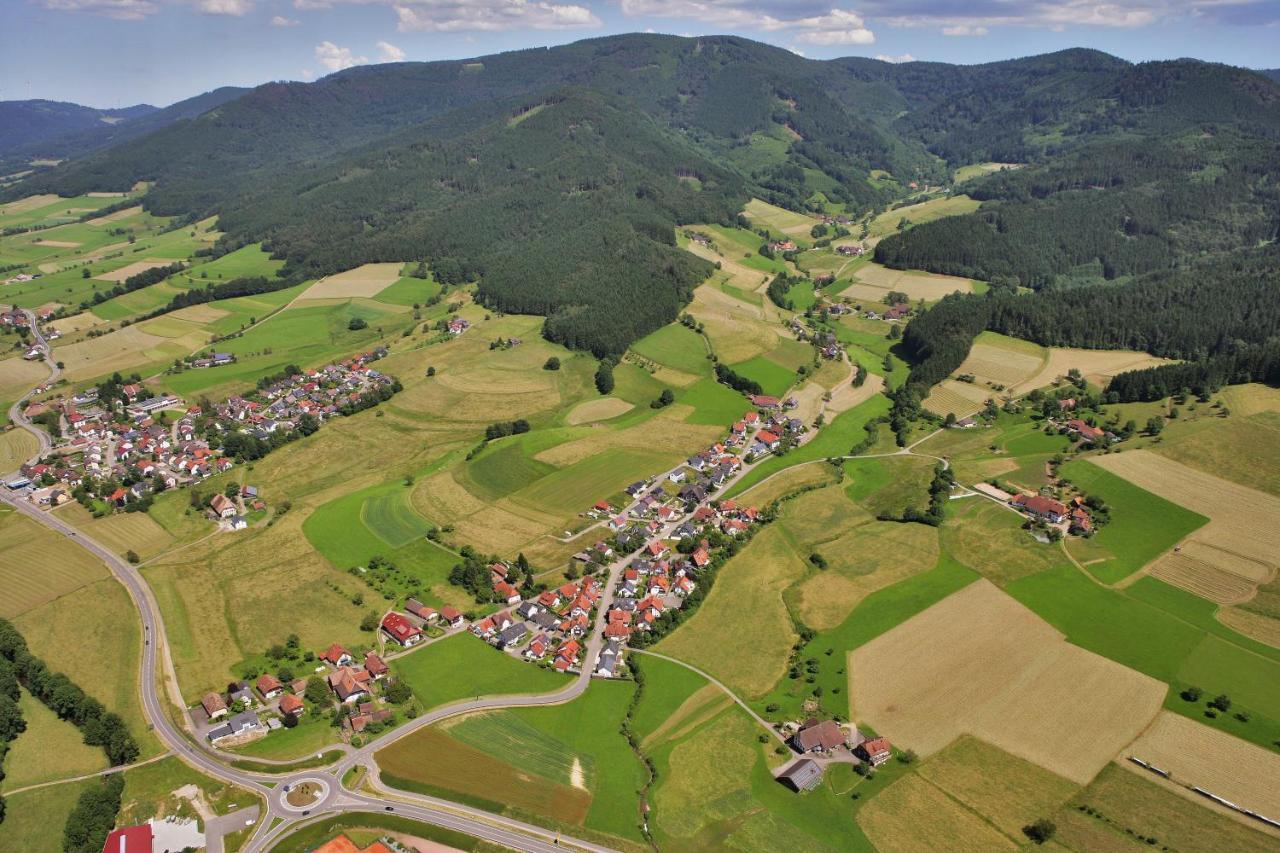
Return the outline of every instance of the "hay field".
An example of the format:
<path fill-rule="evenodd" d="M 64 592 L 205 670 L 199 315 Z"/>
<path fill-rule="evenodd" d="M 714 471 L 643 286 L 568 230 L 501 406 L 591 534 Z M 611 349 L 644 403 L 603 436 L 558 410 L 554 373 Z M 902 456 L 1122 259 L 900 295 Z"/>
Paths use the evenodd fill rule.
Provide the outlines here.
<path fill-rule="evenodd" d="M 1187 785 L 1199 786 L 1244 807 L 1276 820 L 1280 819 L 1280 755 L 1178 714 L 1163 710 L 1151 726 L 1129 745 L 1117 759 L 1122 765 L 1163 784 L 1166 782 L 1123 759 L 1134 756 L 1170 772 L 1178 790 Z M 1260 824 L 1240 815 L 1241 820 L 1256 828 Z M 1191 792 L 1186 793 L 1200 802 L 1210 802 Z"/>
<path fill-rule="evenodd" d="M 1224 607 L 1218 609 L 1215 615 L 1219 622 L 1246 636 L 1280 649 L 1280 622 L 1261 614 L 1235 607 Z"/>
<path fill-rule="evenodd" d="M 807 567 L 796 554 L 785 533 L 776 524 L 765 528 L 720 570 L 714 586 L 696 613 L 654 647 L 656 651 L 689 663 L 713 675 L 743 697 L 756 698 L 765 695 L 785 673 L 790 650 L 797 636 L 783 600 L 783 591 L 805 575 Z M 750 637 L 751 654 L 734 654 L 729 651 L 741 647 L 745 637 Z"/>
<path fill-rule="evenodd" d="M 971 734 L 1079 784 L 1087 784 L 1158 712 L 1168 688 L 1161 682 L 1065 642 L 1061 634 L 988 581 L 977 581 L 854 651 L 849 662 L 850 699 L 857 719 L 867 721 L 876 731 L 926 756 L 939 750 L 963 733 Z M 1088 738 L 1062 737 L 1062 732 L 1089 732 Z"/>
<path fill-rule="evenodd" d="M 99 317 L 88 311 L 84 311 L 66 317 L 56 321 L 55 327 L 66 335 L 72 335 L 101 325 L 105 322 Z"/>
<path fill-rule="evenodd" d="M 998 831 L 991 825 L 921 777 L 913 774 L 898 780 L 879 793 L 858 812 L 857 822 L 877 850 L 883 853 L 914 853 L 925 850 L 981 851 L 1016 850 L 1020 845 Z"/>
<path fill-rule="evenodd" d="M 870 235 L 873 242 L 896 231 L 900 220 L 905 219 L 912 225 L 919 224 L 948 216 L 966 214 L 978 209 L 981 203 L 962 194 L 948 197 L 935 198 L 921 203 L 890 210 L 880 214 L 871 223 Z"/>
<path fill-rule="evenodd" d="M 973 288 L 970 279 L 953 276 L 917 271 L 892 269 L 874 262 L 862 264 L 854 273 L 855 281 L 876 291 L 869 296 L 858 290 L 858 283 L 844 292 L 858 297 L 882 300 L 891 291 L 899 291 L 907 294 L 913 302 L 919 299 L 934 301 L 954 292 L 971 293 Z"/>
<path fill-rule="evenodd" d="M 939 415 L 955 414 L 959 418 L 974 414 L 984 407 L 986 400 L 994 396 L 991 391 L 974 384 L 948 379 L 935 386 L 922 403 L 925 408 Z"/>
<path fill-rule="evenodd" d="M 745 207 L 744 212 L 748 218 L 769 228 L 790 236 L 803 238 L 808 240 L 813 226 L 820 223 L 818 219 L 781 208 L 758 199 L 752 198 Z"/>
<path fill-rule="evenodd" d="M 168 265 L 171 261 L 149 258 L 141 261 L 137 261 L 109 272 L 102 272 L 93 277 L 98 280 L 118 283 L 124 281 L 128 278 L 154 268 Z"/>
<path fill-rule="evenodd" d="M 140 205 L 127 208 L 118 211 L 88 220 L 86 224 L 98 226 L 115 222 L 132 217 L 142 212 L 142 207 Z M 122 193 L 109 196 L 105 196 L 90 194 L 90 197 L 123 197 L 127 194 Z"/>
<path fill-rule="evenodd" d="M 1238 603 L 1252 596 L 1243 586 L 1255 587 L 1273 580 L 1280 565 L 1280 499 L 1214 476 L 1144 449 L 1105 455 L 1092 459 L 1095 464 L 1135 485 L 1210 518 L 1210 522 L 1194 532 L 1182 545 L 1182 553 L 1167 553 L 1152 570 L 1158 577 L 1221 603 Z M 1224 578 L 1223 574 L 1238 577 L 1239 582 Z"/>
<path fill-rule="evenodd" d="M 189 354 L 207 343 L 207 336 L 194 330 L 179 337 L 168 338 L 149 333 L 136 324 L 103 335 L 55 348 L 55 357 L 65 364 L 64 376 L 73 383 L 117 372 L 127 373 L 138 369 L 146 363 L 162 363 Z"/>
<path fill-rule="evenodd" d="M 96 520 L 79 504 L 71 502 L 56 510 L 60 518 L 80 528 L 120 556 L 132 549 L 144 559 L 149 559 L 166 549 L 175 541 L 173 536 L 156 522 L 148 513 L 116 513 Z"/>
<path fill-rule="evenodd" d="M 1068 370 L 1074 368 L 1079 370 L 1087 381 L 1098 386 L 1105 386 L 1112 377 L 1122 372 L 1173 363 L 1171 359 L 1159 358 L 1143 352 L 1124 350 L 1098 350 L 1052 347 L 1048 349 L 1048 359 L 1039 371 L 1017 387 L 1019 391 L 1026 391 L 1051 384 L 1056 379 L 1066 376 Z"/>
<path fill-rule="evenodd" d="M 39 445 L 37 439 L 24 429 L 13 428 L 0 434 L 0 473 L 6 473 L 17 469 L 39 451 Z"/>
<path fill-rule="evenodd" d="M 3 402 L 6 410 L 0 413 L 0 418 L 8 418 L 7 409 L 11 402 L 21 397 L 49 376 L 49 367 L 42 361 L 28 361 L 17 356 L 0 360 L 0 402 Z"/>
<path fill-rule="evenodd" d="M 0 217 L 9 216 L 34 210 L 51 205 L 60 201 L 60 197 L 53 194 L 43 194 L 30 196 L 0 206 Z"/>
<path fill-rule="evenodd" d="M 1280 496 L 1280 413 L 1265 410 L 1246 415 L 1229 401 L 1224 393 L 1220 399 L 1230 410 L 1231 416 L 1227 418 L 1215 417 L 1212 410 L 1201 408 L 1189 418 L 1185 417 L 1157 443 L 1149 446 L 1154 452 L 1203 471 L 1270 494 Z M 1243 397 L 1250 408 L 1264 401 Z"/>
<path fill-rule="evenodd" d="M 32 242 L 34 245 L 57 248 L 77 248 L 82 245 L 80 242 L 52 240 L 36 240 Z"/>
<path fill-rule="evenodd" d="M 936 565 L 939 553 L 937 530 L 923 525 L 873 521 L 858 527 L 837 539 L 820 545 L 815 550 L 828 560 L 829 570 L 811 576 L 796 587 L 793 604 L 801 621 L 818 631 L 837 628 L 861 601 L 873 592 L 930 569 Z"/>
<path fill-rule="evenodd" d="M 688 306 L 688 313 L 704 325 L 706 335 L 719 359 L 726 363 L 739 363 L 774 349 L 779 341 L 778 326 L 766 320 L 763 305 L 757 306 L 735 298 L 711 284 L 714 277 L 694 290 L 694 301 Z"/>
<path fill-rule="evenodd" d="M 824 485 L 834 482 L 835 475 L 830 466 L 822 464 L 809 464 L 788 468 L 774 476 L 753 486 L 739 496 L 739 500 L 749 505 L 764 506 L 777 499 L 806 487 Z"/>
<path fill-rule="evenodd" d="M 1048 357 L 1048 351 L 1038 345 L 1005 336 L 983 333 L 974 343 L 967 358 L 956 371 L 957 375 L 972 374 L 978 382 L 1010 386 L 1023 382 L 1040 371 Z"/>
<path fill-rule="evenodd" d="M 0 617 L 12 618 L 109 575 L 105 565 L 88 553 L 63 537 L 48 531 L 33 521 L 17 514 L 16 510 L 5 510 L 0 516 L 0 588 L 5 592 L 0 598 Z"/>
<path fill-rule="evenodd" d="M 399 279 L 403 263 L 371 263 L 327 277 L 315 283 L 300 296 L 299 300 L 360 297 L 372 298 Z"/>
<path fill-rule="evenodd" d="M 577 425 L 611 419 L 627 412 L 634 408 L 632 404 L 615 397 L 606 397 L 601 399 L 584 401 L 570 410 L 565 417 L 565 422 L 570 425 Z"/>

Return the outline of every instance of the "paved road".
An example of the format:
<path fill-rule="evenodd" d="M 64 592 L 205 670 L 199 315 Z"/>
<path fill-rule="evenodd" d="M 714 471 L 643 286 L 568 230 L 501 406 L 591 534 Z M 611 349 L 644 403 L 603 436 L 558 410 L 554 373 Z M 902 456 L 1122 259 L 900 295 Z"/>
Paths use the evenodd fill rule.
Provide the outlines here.
<path fill-rule="evenodd" d="M 39 443 L 39 451 L 27 462 L 34 462 L 46 455 L 52 448 L 51 438 L 46 431 L 35 426 L 27 419 L 21 406 L 35 394 L 34 387 L 11 406 L 9 417 L 14 424 L 32 433 Z M 37 325 L 37 319 L 31 310 L 19 309 L 27 318 L 31 333 L 44 354 L 44 360 L 50 371 L 50 376 L 46 383 L 51 384 L 60 377 L 61 371 L 52 357 L 52 349 Z"/>

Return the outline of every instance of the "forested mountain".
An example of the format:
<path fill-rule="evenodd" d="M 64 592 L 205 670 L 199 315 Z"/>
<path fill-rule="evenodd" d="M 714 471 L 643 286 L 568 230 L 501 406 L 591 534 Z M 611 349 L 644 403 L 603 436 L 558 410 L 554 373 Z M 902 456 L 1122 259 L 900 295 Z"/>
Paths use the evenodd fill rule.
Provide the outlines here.
<path fill-rule="evenodd" d="M 637 336 L 673 318 L 705 267 L 673 248 L 672 226 L 691 221 L 729 221 L 751 194 L 795 210 L 833 205 L 854 217 L 884 207 L 911 181 L 947 182 L 954 167 L 983 160 L 1027 164 L 965 185 L 984 205 L 976 214 L 935 221 L 883 240 L 876 253 L 887 265 L 919 267 L 1043 289 L 1173 274 L 1196 257 L 1246 249 L 1275 238 L 1280 201 L 1275 172 L 1280 156 L 1280 87 L 1259 73 L 1188 60 L 1135 65 L 1095 51 L 1081 50 L 973 66 L 849 59 L 818 62 L 741 38 L 631 35 L 459 61 L 356 67 L 312 83 L 272 83 L 131 141 L 30 176 L 7 195 L 129 188 L 139 179 L 156 182 L 145 203 L 155 213 L 193 217 L 220 214 L 227 248 L 263 239 L 293 277 L 326 273 L 370 260 L 429 260 L 445 278 L 477 278 L 480 297 L 496 307 L 547 314 L 547 335 L 598 354 L 616 354 Z"/>
<path fill-rule="evenodd" d="M 24 100 L 20 101 L 0 101 L 0 157 L 6 157 L 12 149 L 40 143 L 74 132 L 109 127 L 114 124 L 141 117 L 155 111 L 156 107 L 144 104 L 112 110 L 104 110 L 71 103 L 45 100 Z"/>
<path fill-rule="evenodd" d="M 90 152 L 136 139 L 180 120 L 191 119 L 249 91 L 238 87 L 223 87 L 161 108 L 144 105 L 112 111 L 95 110 L 72 104 L 54 104 L 54 106 L 72 108 L 68 112 L 78 117 L 73 121 L 42 122 L 38 116 L 48 116 L 44 111 L 34 113 L 30 105 L 53 104 L 46 101 L 0 102 L 0 172 L 17 171 L 33 160 L 45 159 L 56 160 L 78 157 Z M 13 116 L 12 121 L 6 120 L 6 116 Z"/>

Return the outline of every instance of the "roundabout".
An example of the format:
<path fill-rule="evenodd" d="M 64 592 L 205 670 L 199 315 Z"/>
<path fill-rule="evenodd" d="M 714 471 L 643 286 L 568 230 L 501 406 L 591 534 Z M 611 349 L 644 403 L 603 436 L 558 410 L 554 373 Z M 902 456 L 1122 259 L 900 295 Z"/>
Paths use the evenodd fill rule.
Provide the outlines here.
<path fill-rule="evenodd" d="M 282 786 L 276 797 L 278 803 L 282 808 L 296 812 L 306 812 L 326 801 L 330 793 L 330 787 L 329 783 L 319 778 L 307 778 Z"/>

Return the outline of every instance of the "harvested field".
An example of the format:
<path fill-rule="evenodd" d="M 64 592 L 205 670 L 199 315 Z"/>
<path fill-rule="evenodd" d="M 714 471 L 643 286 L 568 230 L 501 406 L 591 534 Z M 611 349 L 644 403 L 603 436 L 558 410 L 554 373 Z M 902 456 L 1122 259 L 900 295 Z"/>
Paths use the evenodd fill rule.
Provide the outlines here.
<path fill-rule="evenodd" d="M 124 373 L 139 369 L 148 363 L 166 363 L 177 357 L 186 356 L 209 341 L 206 336 L 195 330 L 179 338 L 168 338 L 150 334 L 136 324 L 93 338 L 55 348 L 55 356 L 65 364 L 64 377 L 73 382 L 110 374 L 117 371 Z"/>
<path fill-rule="evenodd" d="M 169 314 L 171 318 L 197 324 L 209 324 L 228 316 L 230 312 L 210 304 L 204 304 L 183 308 Z"/>
<path fill-rule="evenodd" d="M 1280 622 L 1263 615 L 1235 607 L 1223 607 L 1216 612 L 1216 618 L 1223 624 L 1244 635 L 1280 649 Z"/>
<path fill-rule="evenodd" d="M 35 437 L 25 430 L 16 428 L 0 433 L 0 472 L 7 472 L 14 471 L 27 461 L 39 451 L 39 445 Z"/>
<path fill-rule="evenodd" d="M 732 297 L 709 282 L 696 288 L 688 312 L 704 325 L 707 336 L 720 360 L 726 363 L 739 363 L 774 349 L 778 344 L 779 336 L 775 326 L 765 319 L 762 306 L 756 306 Z"/>
<path fill-rule="evenodd" d="M 972 284 L 970 279 L 924 272 L 891 269 L 871 261 L 859 267 L 854 274 L 855 281 L 872 289 L 873 295 L 867 296 L 858 290 L 858 283 L 844 292 L 849 295 L 881 300 L 891 291 L 898 291 L 906 294 L 913 302 L 917 300 L 934 301 L 954 292 L 972 293 Z"/>
<path fill-rule="evenodd" d="M 1280 821 L 1280 755 L 1175 713 L 1165 711 L 1116 759 L 1124 766 L 1167 787 L 1173 788 L 1203 804 L 1212 802 L 1187 790 L 1183 786 L 1198 786 L 1241 806 Z M 1131 755 L 1170 772 L 1173 782 L 1165 780 L 1126 760 Z M 1224 809 L 1255 828 L 1262 826 L 1257 821 Z"/>
<path fill-rule="evenodd" d="M 316 282 L 300 296 L 298 300 L 308 300 L 332 298 L 373 297 L 399 279 L 403 263 L 371 263 L 331 276 Z"/>
<path fill-rule="evenodd" d="M 44 194 L 31 196 L 0 206 L 0 216 L 11 215 L 30 211 L 56 203 L 60 200 L 59 196 L 51 194 Z"/>
<path fill-rule="evenodd" d="M 1080 784 L 1086 784 L 1157 714 L 1168 687 L 1163 683 L 1066 642 L 1055 629 L 986 580 L 979 580 L 861 647 L 850 654 L 849 679 L 854 716 L 901 745 L 928 756 L 965 732 Z M 1065 731 L 1090 733 L 1087 739 L 1059 737 Z"/>
<path fill-rule="evenodd" d="M 36 240 L 32 242 L 35 245 L 58 248 L 76 248 L 82 245 L 80 242 L 49 240 Z"/>
<path fill-rule="evenodd" d="M 132 217 L 142 212 L 142 207 L 139 205 L 88 220 L 87 224 L 96 226 L 107 224 Z M 112 197 L 124 197 L 123 193 Z M 92 197 L 102 197 L 100 196 L 91 196 Z"/>
<path fill-rule="evenodd" d="M 747 204 L 744 211 L 747 217 L 768 227 L 794 237 L 809 238 L 809 233 L 813 226 L 819 223 L 818 219 L 784 209 L 758 199 L 752 199 Z"/>
<path fill-rule="evenodd" d="M 1014 386 L 1039 372 L 1047 357 L 1047 352 L 1039 346 L 1014 339 L 983 334 L 972 347 L 969 355 L 956 371 L 957 375 L 972 374 L 979 383 L 987 383 L 1006 386 Z"/>
<path fill-rule="evenodd" d="M 856 388 L 852 386 L 851 382 L 842 382 L 832 393 L 832 397 L 827 403 L 825 411 L 831 416 L 839 414 L 854 408 L 883 391 L 884 381 L 882 377 L 873 374 L 868 375 L 862 386 Z"/>
<path fill-rule="evenodd" d="M 93 277 L 98 280 L 119 283 L 130 277 L 157 267 L 167 266 L 172 261 L 152 259 L 144 259 L 127 265 L 113 271 L 100 273 Z"/>
<path fill-rule="evenodd" d="M 579 404 L 569 411 L 565 418 L 566 424 L 577 425 L 611 419 L 627 412 L 634 408 L 632 404 L 615 397 L 606 397 L 601 399 L 585 401 Z"/>
<path fill-rule="evenodd" d="M 1191 591 L 1221 603 L 1236 603 L 1250 596 L 1244 585 L 1255 587 L 1274 579 L 1280 560 L 1280 499 L 1214 476 L 1144 449 L 1092 458 L 1095 464 L 1135 485 L 1212 519 L 1181 544 L 1182 553 L 1166 555 L 1152 572 Z M 1238 577 L 1242 583 L 1231 582 L 1224 574 Z"/>
<path fill-rule="evenodd" d="M 90 312 L 86 311 L 71 315 L 56 321 L 56 328 L 65 334 L 74 334 L 104 324 L 103 320 Z"/>
<path fill-rule="evenodd" d="M 959 418 L 973 414 L 983 408 L 987 399 L 994 396 L 990 390 L 973 384 L 949 379 L 935 386 L 923 402 L 923 406 L 936 414 L 945 415 L 954 413 Z"/>
<path fill-rule="evenodd" d="M 1049 358 L 1037 373 L 1020 383 L 1017 390 L 1024 392 L 1037 387 L 1047 386 L 1060 377 L 1065 377 L 1069 369 L 1077 368 L 1090 383 L 1104 387 L 1112 377 L 1123 372 L 1172 363 L 1169 359 L 1159 358 L 1146 353 L 1126 350 L 1094 350 L 1052 347 L 1048 349 Z"/>
<path fill-rule="evenodd" d="M 1229 418 L 1216 417 L 1186 421 L 1150 449 L 1155 452 L 1197 469 L 1270 494 L 1280 496 L 1280 413 L 1265 410 L 1246 415 L 1228 401 L 1227 395 L 1223 394 L 1221 400 L 1232 412 Z M 1241 395 L 1248 405 L 1255 406 L 1265 402 L 1255 397 L 1251 398 Z"/>
<path fill-rule="evenodd" d="M 10 510 L 0 515 L 0 588 L 6 592 L 0 603 L 0 618 L 12 618 L 109 575 L 105 565 L 90 554 L 63 537 L 46 530 L 35 522 Z"/>
<path fill-rule="evenodd" d="M 816 550 L 827 559 L 830 569 L 807 579 L 796 588 L 794 606 L 802 622 L 819 631 L 837 628 L 861 601 L 873 592 L 930 569 L 936 564 L 939 551 L 937 530 L 923 525 L 876 521 L 862 525 L 837 539 L 820 545 Z"/>
<path fill-rule="evenodd" d="M 857 822 L 877 850 L 883 853 L 915 853 L 922 850 L 988 851 L 1016 849 L 1020 846 L 920 776 L 912 774 L 900 779 L 878 794 L 858 812 Z"/>

